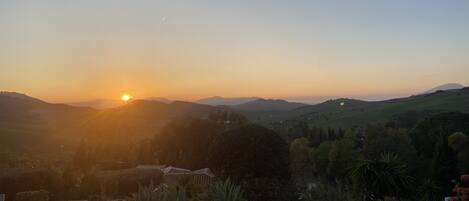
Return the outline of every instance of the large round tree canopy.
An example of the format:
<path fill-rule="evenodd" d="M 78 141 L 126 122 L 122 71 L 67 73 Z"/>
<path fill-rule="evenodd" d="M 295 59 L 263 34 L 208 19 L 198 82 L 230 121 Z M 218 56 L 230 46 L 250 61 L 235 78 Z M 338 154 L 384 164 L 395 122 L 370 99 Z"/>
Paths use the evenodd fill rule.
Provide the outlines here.
<path fill-rule="evenodd" d="M 238 180 L 256 178 L 286 179 L 289 177 L 288 166 L 289 161 L 288 156 L 288 146 L 283 138 L 273 131 L 260 126 L 251 124 L 232 130 L 226 132 L 218 136 L 215 141 L 212 162 L 217 168 L 220 173 L 233 179 Z"/>
<path fill-rule="evenodd" d="M 469 114 L 456 112 L 451 112 L 449 113 L 442 113 L 426 119 L 421 122 L 412 130 L 410 134 L 414 145 L 418 152 L 423 156 L 427 158 L 431 158 L 435 150 L 435 145 L 438 141 L 440 139 L 440 135 L 444 135 L 446 137 L 456 132 L 461 132 L 469 135 Z"/>

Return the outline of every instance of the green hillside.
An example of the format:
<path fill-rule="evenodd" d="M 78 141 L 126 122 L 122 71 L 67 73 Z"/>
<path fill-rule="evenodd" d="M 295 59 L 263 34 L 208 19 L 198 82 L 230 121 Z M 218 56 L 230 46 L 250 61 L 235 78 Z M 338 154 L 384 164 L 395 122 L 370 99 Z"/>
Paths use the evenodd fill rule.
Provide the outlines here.
<path fill-rule="evenodd" d="M 323 127 L 341 127 L 346 128 L 373 122 L 386 122 L 410 113 L 422 117 L 437 113 L 453 111 L 469 112 L 469 88 L 466 88 L 458 90 L 440 91 L 434 93 L 414 96 L 404 98 L 382 101 L 371 102 L 349 99 L 340 99 L 327 101 L 320 104 L 304 107 L 289 111 L 284 112 L 244 113 L 252 121 L 265 125 L 270 126 L 274 124 L 281 124 L 288 120 L 303 120 L 314 126 Z"/>

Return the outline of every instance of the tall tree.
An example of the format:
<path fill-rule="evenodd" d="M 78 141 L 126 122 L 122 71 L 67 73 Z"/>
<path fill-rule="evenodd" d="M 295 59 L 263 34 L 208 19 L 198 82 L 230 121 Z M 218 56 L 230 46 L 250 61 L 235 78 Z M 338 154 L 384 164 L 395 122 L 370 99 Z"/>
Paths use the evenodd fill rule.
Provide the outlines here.
<path fill-rule="evenodd" d="M 433 116 L 426 119 L 421 122 L 410 132 L 410 136 L 413 144 L 421 157 L 425 158 L 433 158 L 435 151 L 436 146 L 435 146 L 440 139 L 442 134 L 447 137 L 455 132 L 469 133 L 469 114 L 456 112 L 452 112 L 448 113 L 444 113 Z"/>
<path fill-rule="evenodd" d="M 221 127 L 215 122 L 208 120 L 189 118 L 174 121 L 170 123 L 162 129 L 160 133 L 153 138 L 153 146 L 157 160 L 163 164 L 176 166 L 184 168 L 194 169 L 205 168 L 208 164 L 208 159 L 213 152 L 210 149 L 213 143 L 215 136 L 221 132 Z"/>
<path fill-rule="evenodd" d="M 458 162 L 458 166 L 459 170 L 461 173 L 465 173 L 469 172 L 469 137 L 463 133 L 461 132 L 457 132 L 455 133 L 454 133 L 448 137 L 448 144 L 451 148 L 456 154 Z"/>
<path fill-rule="evenodd" d="M 212 150 L 213 156 L 211 159 L 211 165 L 215 168 L 215 172 L 219 175 L 223 177 L 231 178 L 234 182 L 241 183 L 247 194 L 248 200 L 279 200 L 285 197 L 285 188 L 290 178 L 289 169 L 289 152 L 287 143 L 281 136 L 269 129 L 256 125 L 250 124 L 228 131 L 217 136 L 215 143 Z"/>
<path fill-rule="evenodd" d="M 444 187 L 444 193 L 448 194 L 451 193 L 452 187 L 452 183 L 450 182 L 454 179 L 457 179 L 459 175 L 457 167 L 457 160 L 455 155 L 453 151 L 449 148 L 447 135 L 443 134 L 440 135 L 440 139 L 437 143 L 435 147 L 436 152 L 432 164 L 432 176 L 434 181 L 439 185 Z M 444 197 L 444 194 L 440 195 Z"/>
<path fill-rule="evenodd" d="M 304 172 L 310 162 L 310 157 L 312 149 L 309 145 L 310 144 L 308 139 L 303 137 L 304 138 L 298 138 L 294 140 L 290 143 L 290 165 L 292 173 L 295 173 L 299 175 L 303 175 Z"/>

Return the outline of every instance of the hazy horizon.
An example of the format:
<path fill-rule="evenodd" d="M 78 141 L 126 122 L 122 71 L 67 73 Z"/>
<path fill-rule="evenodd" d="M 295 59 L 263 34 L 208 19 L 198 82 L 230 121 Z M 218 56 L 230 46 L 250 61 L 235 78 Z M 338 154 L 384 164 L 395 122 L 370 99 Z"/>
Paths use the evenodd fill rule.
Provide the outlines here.
<path fill-rule="evenodd" d="M 193 100 L 217 95 L 226 97 L 255 96 L 268 98 L 331 97 L 405 96 L 421 92 L 443 83 L 459 83 L 469 86 L 469 59 L 466 54 L 469 50 L 469 1 L 380 1 L 364 0 L 351 2 L 335 1 L 271 1 L 267 3 L 260 1 L 219 2 L 215 1 L 68 1 L 50 0 L 46 1 L 0 1 L 0 78 L 1 90 L 20 92 L 52 102 L 69 102 L 101 98 L 108 99 L 118 99 L 124 92 L 136 97 L 154 96 L 185 100 Z"/>
<path fill-rule="evenodd" d="M 203 99 L 210 98 L 220 97 L 221 98 L 242 98 L 255 97 L 265 99 L 280 99 L 285 100 L 291 102 L 295 102 L 309 104 L 316 104 L 324 102 L 328 100 L 336 99 L 341 98 L 350 98 L 359 100 L 370 101 L 379 101 L 392 99 L 397 98 L 409 97 L 409 96 L 421 94 L 435 87 L 442 86 L 446 84 L 462 84 L 460 83 L 446 83 L 440 85 L 428 87 L 428 88 L 414 90 L 413 92 L 396 94 L 376 94 L 358 95 L 354 95 L 346 96 L 348 95 L 326 96 L 301 96 L 279 97 L 266 97 L 253 95 L 239 96 L 228 96 L 214 95 L 201 97 L 191 98 L 166 97 L 154 95 L 155 96 L 132 96 L 132 99 L 166 99 L 170 101 L 183 101 L 196 102 Z M 19 91 L 14 91 L 0 90 L 0 92 L 12 92 L 23 93 L 34 98 L 38 98 L 44 101 L 52 103 L 80 104 L 83 103 L 97 101 L 121 101 L 121 94 L 116 95 L 118 96 L 108 98 L 104 97 L 98 97 L 83 99 L 77 99 L 61 101 L 57 101 L 45 99 L 37 96 Z M 462 85 L 466 87 L 468 85 Z"/>

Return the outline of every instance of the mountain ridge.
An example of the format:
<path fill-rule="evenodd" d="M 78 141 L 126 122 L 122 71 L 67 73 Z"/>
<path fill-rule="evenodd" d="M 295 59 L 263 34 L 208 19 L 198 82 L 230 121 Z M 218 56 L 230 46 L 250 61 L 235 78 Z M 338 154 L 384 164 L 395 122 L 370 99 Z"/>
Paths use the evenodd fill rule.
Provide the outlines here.
<path fill-rule="evenodd" d="M 292 102 L 280 99 L 258 99 L 256 100 L 250 101 L 242 104 L 229 106 L 229 108 L 242 111 L 258 112 L 265 111 L 283 111 L 292 110 L 301 107 L 308 106 L 307 104 Z"/>
<path fill-rule="evenodd" d="M 227 97 L 215 96 L 211 96 L 213 97 L 204 98 L 194 101 L 196 103 L 209 105 L 214 106 L 224 106 L 237 105 L 260 99 L 259 97 Z"/>
<path fill-rule="evenodd" d="M 433 93 L 439 91 L 444 91 L 448 90 L 461 89 L 465 87 L 464 85 L 457 83 L 447 83 L 435 87 L 422 93 L 423 94 L 428 94 Z"/>

